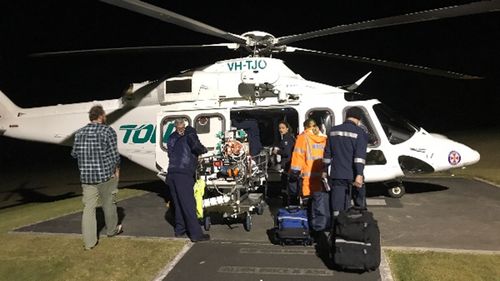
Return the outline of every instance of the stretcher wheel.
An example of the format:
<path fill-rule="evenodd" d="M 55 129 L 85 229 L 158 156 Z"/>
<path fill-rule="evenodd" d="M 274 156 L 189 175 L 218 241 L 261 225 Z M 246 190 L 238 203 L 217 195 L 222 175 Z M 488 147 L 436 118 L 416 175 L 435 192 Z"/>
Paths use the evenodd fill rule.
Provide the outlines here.
<path fill-rule="evenodd" d="M 257 205 L 256 209 L 256 213 L 259 215 L 262 215 L 264 212 L 264 206 L 262 204 L 258 204 L 260 205 Z"/>
<path fill-rule="evenodd" d="M 204 223 L 204 229 L 205 231 L 209 231 L 211 226 L 211 220 L 209 216 L 205 216 L 203 221 Z"/>
<path fill-rule="evenodd" d="M 244 224 L 244 228 L 246 231 L 250 231 L 252 226 L 251 215 L 247 213 L 247 215 L 245 217 Z"/>

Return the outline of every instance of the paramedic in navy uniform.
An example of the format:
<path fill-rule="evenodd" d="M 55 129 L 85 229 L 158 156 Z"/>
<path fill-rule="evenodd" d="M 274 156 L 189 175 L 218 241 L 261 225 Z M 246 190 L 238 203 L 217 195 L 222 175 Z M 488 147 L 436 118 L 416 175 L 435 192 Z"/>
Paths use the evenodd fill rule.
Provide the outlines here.
<path fill-rule="evenodd" d="M 194 128 L 185 125 L 185 120 L 180 118 L 175 120 L 176 131 L 171 134 L 167 142 L 167 150 L 169 159 L 169 163 L 167 181 L 174 203 L 175 217 L 175 226 L 174 228 L 176 237 L 183 237 L 186 233 L 193 242 L 208 240 L 211 238 L 208 234 L 204 234 L 197 218 L 194 193 L 195 173 L 198 162 L 198 156 L 207 152 L 207 149 L 201 144 Z"/>
<path fill-rule="evenodd" d="M 278 127 L 281 139 L 278 147 L 273 150 L 273 154 L 281 155 L 281 170 L 282 168 L 281 177 L 282 189 L 288 190 L 289 183 L 288 179 L 288 175 L 290 168 L 292 154 L 295 144 L 295 138 L 292 132 L 289 124 L 285 121 L 280 121 Z"/>
<path fill-rule="evenodd" d="M 334 216 L 338 215 L 338 212 L 350 207 L 350 198 L 346 198 L 348 194 L 348 189 L 351 184 L 354 188 L 352 193 L 357 197 L 357 203 L 364 202 L 365 193 L 363 172 L 366 160 L 366 153 L 368 141 L 368 135 L 359 125 L 362 117 L 364 113 L 360 107 L 350 107 L 346 113 L 346 119 L 344 123 L 333 127 L 330 132 L 325 149 L 323 161 L 325 168 L 323 173 L 323 177 L 329 177 L 329 183 L 332 189 L 331 196 L 331 204 Z M 329 174 L 327 174 L 328 168 L 330 169 Z"/>

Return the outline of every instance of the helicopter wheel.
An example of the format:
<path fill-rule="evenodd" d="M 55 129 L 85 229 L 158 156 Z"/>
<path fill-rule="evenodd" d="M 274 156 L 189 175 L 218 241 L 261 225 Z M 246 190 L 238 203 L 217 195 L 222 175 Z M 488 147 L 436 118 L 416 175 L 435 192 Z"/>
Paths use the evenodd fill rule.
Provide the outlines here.
<path fill-rule="evenodd" d="M 389 196 L 393 198 L 400 198 L 406 193 L 404 185 L 401 183 L 397 183 L 396 185 L 389 188 L 388 191 Z"/>

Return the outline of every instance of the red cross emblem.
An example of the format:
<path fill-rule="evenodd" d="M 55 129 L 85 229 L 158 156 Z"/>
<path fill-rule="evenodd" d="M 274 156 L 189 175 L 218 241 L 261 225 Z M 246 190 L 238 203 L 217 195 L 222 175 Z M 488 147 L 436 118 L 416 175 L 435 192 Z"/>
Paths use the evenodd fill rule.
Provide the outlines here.
<path fill-rule="evenodd" d="M 451 165 L 456 165 L 460 163 L 461 159 L 461 157 L 459 153 L 455 151 L 452 151 L 449 153 L 448 160 Z"/>

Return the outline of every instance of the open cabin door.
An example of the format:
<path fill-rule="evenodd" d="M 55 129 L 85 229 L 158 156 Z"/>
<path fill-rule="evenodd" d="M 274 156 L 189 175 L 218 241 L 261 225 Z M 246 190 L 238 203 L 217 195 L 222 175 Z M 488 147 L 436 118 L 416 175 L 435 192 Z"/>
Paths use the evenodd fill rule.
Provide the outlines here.
<path fill-rule="evenodd" d="M 184 119 L 186 126 L 191 126 L 196 130 L 201 143 L 208 149 L 208 154 L 214 154 L 219 140 L 217 136 L 219 132 L 224 131 L 228 129 L 229 111 L 226 109 L 217 109 L 215 110 L 198 110 L 178 112 L 162 112 L 158 113 L 157 118 L 156 145 L 155 149 L 156 155 L 156 165 L 159 172 L 166 172 L 168 168 L 167 142 L 169 137 L 175 130 L 174 121 L 179 118 Z"/>

